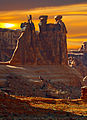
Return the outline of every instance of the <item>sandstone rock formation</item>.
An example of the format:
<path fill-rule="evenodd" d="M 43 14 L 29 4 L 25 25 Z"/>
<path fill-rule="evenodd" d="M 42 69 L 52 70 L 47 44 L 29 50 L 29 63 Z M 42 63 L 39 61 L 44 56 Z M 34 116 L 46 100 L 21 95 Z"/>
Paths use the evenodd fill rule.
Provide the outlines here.
<path fill-rule="evenodd" d="M 77 61 L 79 61 L 84 65 L 82 66 L 86 66 L 87 68 L 87 42 L 83 42 L 83 43 L 80 49 L 78 50 L 72 50 L 68 51 L 68 57 L 72 57 L 73 59 L 77 59 Z"/>
<path fill-rule="evenodd" d="M 83 42 L 83 43 L 80 49 L 78 50 L 69 51 L 68 54 L 68 62 L 69 66 L 74 68 L 78 70 L 81 74 L 83 77 L 87 76 L 87 42 Z"/>
<path fill-rule="evenodd" d="M 83 79 L 82 84 L 82 86 L 87 86 L 87 77 L 86 75 Z"/>
<path fill-rule="evenodd" d="M 81 88 L 81 99 L 87 100 L 87 86 L 85 86 Z"/>
<path fill-rule="evenodd" d="M 83 42 L 83 43 L 79 51 L 83 53 L 83 57 L 82 60 L 83 64 L 87 67 L 87 42 Z"/>
<path fill-rule="evenodd" d="M 70 57 L 69 60 L 69 66 L 76 69 L 80 74 L 81 72 L 81 74 L 83 77 L 83 79 L 86 75 L 87 77 L 87 67 L 83 64 L 82 60 L 81 60 L 78 58 L 74 57 Z"/>
<path fill-rule="evenodd" d="M 29 24 L 27 24 L 27 26 L 25 30 L 21 35 L 17 42 L 17 45 L 12 57 L 10 61 L 10 64 L 13 65 L 34 65 L 32 64 L 41 65 L 54 65 L 63 64 L 67 65 L 67 50 L 66 35 L 64 33 L 54 30 L 55 26 L 54 24 L 46 24 L 48 25 L 44 26 L 43 27 L 44 30 L 44 27 L 48 28 L 43 31 L 38 33 L 37 33 L 33 30 L 31 30 L 31 25 Z"/>
<path fill-rule="evenodd" d="M 83 42 L 83 43 L 80 49 L 78 49 L 82 52 L 87 52 L 87 42 Z"/>
<path fill-rule="evenodd" d="M 20 35 L 21 31 L 19 30 L 14 30 L 8 29 L 0 28 L 0 61 L 4 61 L 3 62 L 10 60 L 12 56 L 14 50 L 16 46 L 17 40 Z"/>

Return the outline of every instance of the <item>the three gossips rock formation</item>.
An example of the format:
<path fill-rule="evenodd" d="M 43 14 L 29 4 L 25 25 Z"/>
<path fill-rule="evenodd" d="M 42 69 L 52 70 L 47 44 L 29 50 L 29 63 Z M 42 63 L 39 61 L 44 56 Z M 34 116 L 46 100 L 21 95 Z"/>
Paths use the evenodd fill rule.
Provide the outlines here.
<path fill-rule="evenodd" d="M 47 16 L 40 16 L 40 21 L 39 25 L 40 29 L 40 32 L 36 33 L 35 30 L 33 22 L 30 22 L 30 21 L 27 23 L 25 31 L 22 33 L 17 42 L 17 45 L 12 57 L 10 61 L 10 64 L 13 65 L 34 65 L 32 64 L 41 65 L 54 65 L 63 64 L 67 65 L 67 49 L 66 38 L 66 34 L 63 29 L 62 27 L 57 24 L 47 24 L 47 23 L 43 21 L 45 21 L 47 20 Z"/>

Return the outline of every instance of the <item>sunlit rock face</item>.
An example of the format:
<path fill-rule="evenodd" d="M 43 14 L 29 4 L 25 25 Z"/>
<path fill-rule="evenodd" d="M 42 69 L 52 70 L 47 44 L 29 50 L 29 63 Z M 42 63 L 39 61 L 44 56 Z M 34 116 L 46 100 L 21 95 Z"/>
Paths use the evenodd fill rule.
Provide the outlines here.
<path fill-rule="evenodd" d="M 26 30 L 23 32 L 18 40 L 17 45 L 11 60 L 10 63 L 12 65 L 27 65 L 27 64 L 31 65 L 35 64 L 36 65 L 54 65 L 63 64 L 67 65 L 67 52 L 66 35 L 63 33 L 59 32 L 53 29 L 55 28 L 54 24 L 49 24 L 49 26 L 47 26 L 47 29 L 37 33 L 36 33 L 33 29 L 31 33 L 31 29 L 30 26 L 28 23 Z M 44 30 L 44 27 L 43 28 Z"/>

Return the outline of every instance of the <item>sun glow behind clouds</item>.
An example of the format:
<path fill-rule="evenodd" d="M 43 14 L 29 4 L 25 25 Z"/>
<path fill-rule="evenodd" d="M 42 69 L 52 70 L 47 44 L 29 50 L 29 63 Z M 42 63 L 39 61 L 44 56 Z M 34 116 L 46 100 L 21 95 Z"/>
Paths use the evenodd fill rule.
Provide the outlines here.
<path fill-rule="evenodd" d="M 14 24 L 6 23 L 3 25 L 7 28 L 11 28 L 15 25 Z"/>
<path fill-rule="evenodd" d="M 0 26 L 2 28 L 14 28 L 15 26 L 15 24 L 7 23 L 1 23 Z"/>

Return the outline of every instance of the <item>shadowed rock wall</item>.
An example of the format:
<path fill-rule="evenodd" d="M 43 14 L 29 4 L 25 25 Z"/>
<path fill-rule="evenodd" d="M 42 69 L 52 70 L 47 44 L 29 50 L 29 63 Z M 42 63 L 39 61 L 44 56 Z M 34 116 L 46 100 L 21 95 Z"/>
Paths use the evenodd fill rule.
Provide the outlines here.
<path fill-rule="evenodd" d="M 10 60 L 14 51 L 16 46 L 17 40 L 21 33 L 21 30 L 14 30 L 8 29 L 0 28 L 0 61 L 4 61 L 3 62 Z"/>
<path fill-rule="evenodd" d="M 52 64 L 54 65 L 63 64 L 67 65 L 67 51 L 66 36 L 65 34 L 60 32 L 54 31 L 53 32 L 54 24 L 49 24 L 48 28 L 49 29 L 39 33 L 36 33 L 33 29 L 32 32 L 29 24 L 28 24 L 25 31 L 23 32 L 18 40 L 16 48 L 12 57 L 10 61 L 10 64 L 13 65 L 28 65 L 26 64 L 33 65 L 33 64 L 40 65 L 52 65 Z"/>

